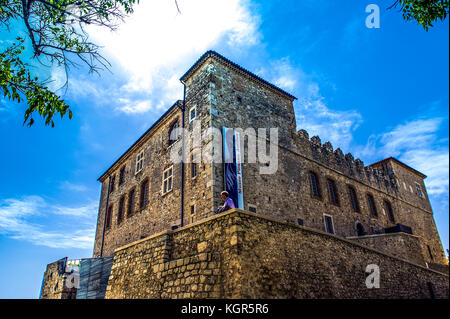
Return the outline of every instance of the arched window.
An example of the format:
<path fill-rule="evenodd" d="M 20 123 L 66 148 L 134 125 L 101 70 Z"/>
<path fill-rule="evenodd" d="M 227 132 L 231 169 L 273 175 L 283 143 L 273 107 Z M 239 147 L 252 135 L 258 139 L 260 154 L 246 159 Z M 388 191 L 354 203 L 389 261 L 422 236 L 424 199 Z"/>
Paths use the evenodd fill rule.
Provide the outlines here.
<path fill-rule="evenodd" d="M 321 198 L 319 183 L 318 178 L 315 172 L 310 172 L 310 177 L 311 191 L 313 196 Z"/>
<path fill-rule="evenodd" d="M 378 215 L 374 199 L 372 195 L 368 194 L 367 193 L 367 197 L 370 210 L 372 216 L 377 217 Z"/>
<path fill-rule="evenodd" d="M 362 224 L 361 223 L 357 223 L 356 227 L 357 231 L 357 235 L 359 236 L 363 236 L 367 234 L 366 233 L 364 228 Z"/>
<path fill-rule="evenodd" d="M 170 128 L 169 133 L 169 145 L 171 145 L 177 141 L 178 139 L 178 122 L 174 122 Z"/>
<path fill-rule="evenodd" d="M 334 205 L 339 205 L 339 200 L 337 191 L 336 186 L 334 181 L 330 179 L 327 180 L 329 193 L 331 203 L 336 204 Z"/>
<path fill-rule="evenodd" d="M 349 186 L 349 192 L 352 206 L 355 212 L 360 212 L 359 204 L 357 198 L 356 192 L 354 188 L 351 186 Z"/>

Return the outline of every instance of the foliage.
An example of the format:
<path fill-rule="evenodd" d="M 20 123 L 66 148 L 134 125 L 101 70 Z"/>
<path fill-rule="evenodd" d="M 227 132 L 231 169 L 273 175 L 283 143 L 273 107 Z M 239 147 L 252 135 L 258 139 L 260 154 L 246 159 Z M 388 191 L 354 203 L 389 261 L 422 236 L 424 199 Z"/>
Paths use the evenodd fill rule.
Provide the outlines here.
<path fill-rule="evenodd" d="M 121 21 L 129 14 L 133 12 L 133 7 L 140 0 L 0 0 L 0 28 L 10 31 L 12 25 L 19 22 L 23 24 L 26 30 L 26 35 L 17 37 L 16 42 L 0 51 L 0 94 L 13 101 L 19 102 L 26 100 L 28 107 L 26 111 L 24 124 L 33 125 L 33 113 L 36 112 L 45 119 L 45 124 L 54 127 L 53 116 L 57 113 L 63 117 L 67 112 L 70 119 L 72 112 L 66 102 L 47 87 L 49 81 L 33 77 L 30 70 L 32 66 L 22 61 L 21 56 L 25 49 L 26 40 L 30 41 L 32 49 L 32 58 L 43 64 L 49 63 L 53 66 L 63 67 L 66 73 L 66 86 L 68 82 L 69 71 L 71 67 L 78 67 L 82 64 L 87 65 L 92 73 L 109 67 L 108 61 L 102 57 L 99 51 L 100 47 L 91 42 L 85 29 L 87 25 L 104 27 L 114 30 Z"/>
<path fill-rule="evenodd" d="M 444 21 L 449 13 L 449 0 L 397 0 L 389 9 L 396 7 L 400 7 L 401 12 L 402 10 L 403 18 L 407 21 L 416 20 L 427 32 L 431 26 L 433 28 L 433 23 L 439 20 Z"/>

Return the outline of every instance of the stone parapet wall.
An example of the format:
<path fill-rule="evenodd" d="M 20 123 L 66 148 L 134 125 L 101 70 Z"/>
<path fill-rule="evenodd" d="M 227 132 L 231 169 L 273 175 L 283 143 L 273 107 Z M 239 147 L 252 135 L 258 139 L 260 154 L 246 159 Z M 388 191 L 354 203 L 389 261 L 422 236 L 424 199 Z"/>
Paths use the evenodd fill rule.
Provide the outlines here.
<path fill-rule="evenodd" d="M 395 233 L 391 234 L 383 234 L 346 238 L 352 241 L 360 244 L 380 251 L 388 255 L 403 259 L 422 266 L 426 266 L 424 258 L 422 254 L 422 250 L 420 238 L 416 236 L 404 233 Z"/>
<path fill-rule="evenodd" d="M 341 238 L 318 231 L 239 210 L 233 210 L 177 230 L 161 233 L 116 250 L 114 262 L 105 298 L 431 298 L 431 286 L 437 298 L 448 298 L 448 276 Z M 380 272 L 380 289 L 370 289 L 366 288 L 366 267 L 370 264 L 378 265 Z"/>

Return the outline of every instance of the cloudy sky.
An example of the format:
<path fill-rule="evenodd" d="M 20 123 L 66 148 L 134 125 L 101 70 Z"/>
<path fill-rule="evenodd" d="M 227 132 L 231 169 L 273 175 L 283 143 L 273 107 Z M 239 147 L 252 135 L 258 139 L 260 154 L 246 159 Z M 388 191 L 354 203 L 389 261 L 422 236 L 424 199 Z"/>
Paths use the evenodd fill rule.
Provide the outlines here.
<path fill-rule="evenodd" d="M 103 72 L 101 77 L 88 74 L 85 69 L 72 70 L 68 92 L 63 92 L 74 113 L 73 120 L 56 121 L 56 128 L 47 128 L 39 121 L 31 128 L 22 127 L 25 105 L 17 105 L 0 98 L 0 163 L 3 168 L 0 173 L 0 298 L 37 298 L 46 264 L 66 256 L 73 258 L 88 257 L 92 254 L 100 186 L 96 180 L 160 115 L 178 99 L 182 99 L 182 87 L 179 78 L 206 50 L 213 49 L 299 98 L 294 104 L 298 129 L 302 128 L 341 149 L 361 158 L 366 164 L 393 156 L 427 175 L 426 183 L 444 248 L 449 248 L 448 216 L 449 136 L 448 128 L 449 82 L 448 21 L 438 24 L 427 33 L 415 24 L 404 22 L 398 12 L 385 10 L 394 1 L 323 1 L 179 0 L 180 13 L 172 0 L 145 0 L 115 33 L 104 30 L 89 29 L 92 40 L 103 46 L 103 54 L 112 64 L 110 72 Z M 365 7 L 376 2 L 381 8 L 381 28 L 369 30 L 365 25 L 366 16 Z M 56 88 L 63 77 L 62 71 L 56 68 L 44 71 L 52 75 Z M 18 34 L 2 32 L 0 40 L 1 47 Z"/>

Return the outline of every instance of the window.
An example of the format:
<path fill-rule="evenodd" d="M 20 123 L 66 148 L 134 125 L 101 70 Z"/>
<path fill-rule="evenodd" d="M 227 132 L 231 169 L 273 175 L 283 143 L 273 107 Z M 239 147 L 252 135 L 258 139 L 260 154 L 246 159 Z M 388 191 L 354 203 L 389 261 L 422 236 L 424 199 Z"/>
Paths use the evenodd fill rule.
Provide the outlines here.
<path fill-rule="evenodd" d="M 136 174 L 140 172 L 143 168 L 144 156 L 144 151 L 142 151 L 138 154 L 136 162 Z"/>
<path fill-rule="evenodd" d="M 434 284 L 431 282 L 427 282 L 427 286 L 429 290 L 431 299 L 436 299 L 436 294 Z"/>
<path fill-rule="evenodd" d="M 123 166 L 120 171 L 119 176 L 119 186 L 123 184 L 124 183 L 125 175 L 125 166 Z"/>
<path fill-rule="evenodd" d="M 363 236 L 367 234 L 366 233 L 364 228 L 362 224 L 361 223 L 357 223 L 356 227 L 357 231 L 357 235 L 359 236 Z"/>
<path fill-rule="evenodd" d="M 331 204 L 332 203 L 336 205 L 339 205 L 339 200 L 338 198 L 336 186 L 334 181 L 329 179 L 327 180 L 328 184 L 328 187 Z"/>
<path fill-rule="evenodd" d="M 313 196 L 321 198 L 320 197 L 320 192 L 318 180 L 317 176 L 314 172 L 310 172 L 310 177 L 311 191 Z"/>
<path fill-rule="evenodd" d="M 332 216 L 324 214 L 324 220 L 325 228 L 326 232 L 331 234 L 335 234 L 334 227 L 333 219 Z"/>
<path fill-rule="evenodd" d="M 431 249 L 429 245 L 427 245 L 428 252 L 431 259 L 431 260 L 435 260 L 434 259 Z"/>
<path fill-rule="evenodd" d="M 191 223 L 194 223 L 195 221 L 195 217 L 196 209 L 195 205 L 196 204 L 190 206 L 190 219 Z"/>
<path fill-rule="evenodd" d="M 170 126 L 169 135 L 169 146 L 176 142 L 178 139 L 178 122 L 174 122 L 176 123 L 173 123 L 171 127 Z"/>
<path fill-rule="evenodd" d="M 128 205 L 128 211 L 127 215 L 129 216 L 133 215 L 134 211 L 135 199 L 135 189 L 132 189 L 129 194 Z"/>
<path fill-rule="evenodd" d="M 360 212 L 359 204 L 357 198 L 356 192 L 354 188 L 350 186 L 349 187 L 349 192 L 352 206 L 354 211 L 356 212 Z"/>
<path fill-rule="evenodd" d="M 148 180 L 144 180 L 146 181 L 142 182 L 140 192 L 140 208 L 143 209 L 145 208 L 148 202 Z"/>
<path fill-rule="evenodd" d="M 248 211 L 253 213 L 257 213 L 257 206 L 250 204 L 248 204 Z"/>
<path fill-rule="evenodd" d="M 416 193 L 419 197 L 423 198 L 424 196 L 424 194 L 423 194 L 421 185 L 419 183 L 415 183 L 416 187 Z"/>
<path fill-rule="evenodd" d="M 197 117 L 197 113 L 196 106 L 195 106 L 191 108 L 189 112 L 189 123 L 191 122 Z"/>
<path fill-rule="evenodd" d="M 171 191 L 173 187 L 173 166 L 168 169 L 164 171 L 163 176 L 163 195 Z"/>
<path fill-rule="evenodd" d="M 375 217 L 379 216 L 378 215 L 374 199 L 372 195 L 368 194 L 367 197 L 370 210 L 371 215 Z"/>
<path fill-rule="evenodd" d="M 115 187 L 115 175 L 111 177 L 110 192 L 111 193 L 114 191 Z"/>
<path fill-rule="evenodd" d="M 304 221 L 301 219 L 297 219 L 297 221 L 298 225 L 303 226 L 304 225 Z"/>
<path fill-rule="evenodd" d="M 395 218 L 393 212 L 392 207 L 390 202 L 386 200 L 385 202 L 386 212 L 389 219 L 392 223 L 395 223 Z"/>
<path fill-rule="evenodd" d="M 110 228 L 111 226 L 112 217 L 113 211 L 113 205 L 110 205 L 107 211 L 106 222 L 106 228 Z"/>
<path fill-rule="evenodd" d="M 191 178 L 195 178 L 197 175 L 197 163 L 194 162 L 195 158 L 193 154 L 191 157 Z"/>
<path fill-rule="evenodd" d="M 118 218 L 118 223 L 119 225 L 122 221 L 124 216 L 125 202 L 125 196 L 122 196 L 120 199 L 119 203 Z"/>

